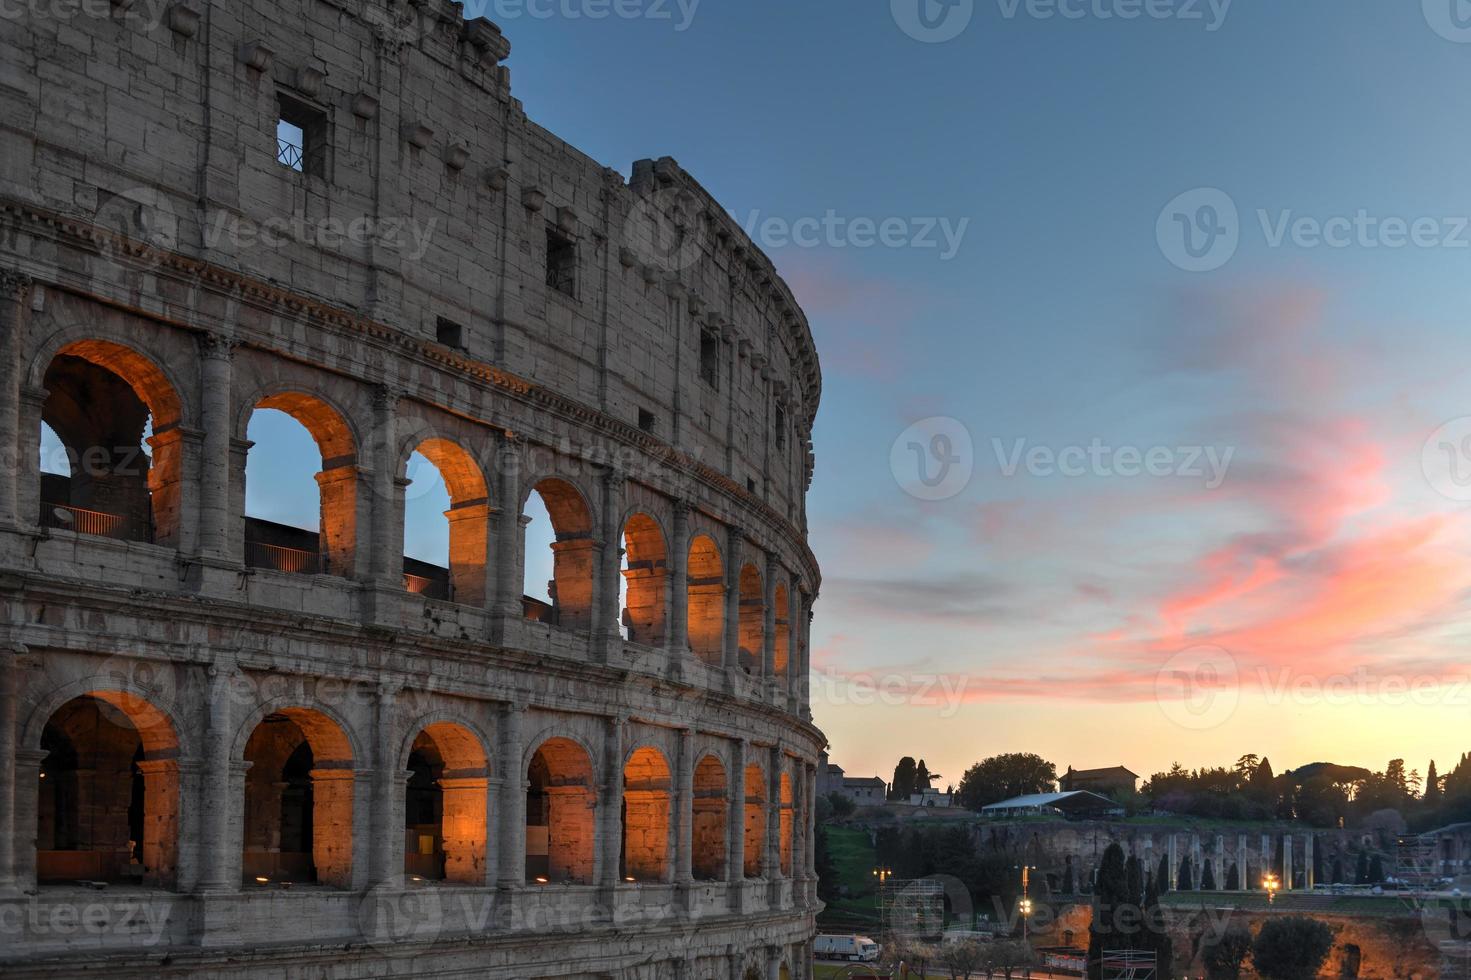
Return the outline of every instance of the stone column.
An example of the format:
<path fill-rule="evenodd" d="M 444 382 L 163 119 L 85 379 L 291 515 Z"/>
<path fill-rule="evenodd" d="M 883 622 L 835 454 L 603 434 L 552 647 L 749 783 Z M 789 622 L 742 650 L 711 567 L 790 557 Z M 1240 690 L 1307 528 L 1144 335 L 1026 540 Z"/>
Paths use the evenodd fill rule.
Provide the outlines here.
<path fill-rule="evenodd" d="M 402 529 L 404 490 L 408 483 L 397 476 L 396 418 L 395 413 L 399 393 L 385 386 L 379 386 L 373 391 L 372 450 L 368 483 L 372 486 L 370 522 L 369 584 L 364 593 L 368 605 L 366 618 L 376 626 L 397 627 L 403 591 L 403 550 Z"/>
<path fill-rule="evenodd" d="M 746 756 L 749 744 L 745 739 L 732 743 L 732 769 L 730 774 L 729 809 L 727 822 L 728 842 L 727 872 L 728 890 L 732 911 L 739 912 L 744 909 L 745 821 L 746 793 L 745 786 Z"/>
<path fill-rule="evenodd" d="M 49 754 L 46 750 L 17 748 L 14 754 L 14 783 L 13 848 L 14 886 L 24 893 L 33 890 L 36 884 L 36 859 L 37 817 L 40 767 Z"/>
<path fill-rule="evenodd" d="M 1237 848 L 1238 890 L 1245 891 L 1251 891 L 1252 887 L 1249 877 L 1248 850 L 1247 836 L 1241 833 L 1238 837 Z"/>
<path fill-rule="evenodd" d="M 795 576 L 789 576 L 787 595 L 788 599 L 787 622 L 787 682 L 788 710 L 795 713 L 805 706 L 808 679 L 804 671 L 801 637 L 803 630 L 801 622 L 801 596 Z"/>
<path fill-rule="evenodd" d="M 740 575 L 743 562 L 743 536 L 739 529 L 731 527 L 727 534 L 725 574 L 725 623 L 722 664 L 728 675 L 734 677 L 740 673 L 740 638 L 739 625 L 741 592 L 740 587 Z"/>
<path fill-rule="evenodd" d="M 34 527 L 39 518 L 41 509 L 39 473 L 33 476 L 40 451 L 40 427 L 42 423 L 44 406 L 49 394 L 45 388 L 22 385 L 18 400 L 18 468 L 12 484 L 15 501 L 14 513 L 17 526 Z"/>
<path fill-rule="evenodd" d="M 690 894 L 694 880 L 692 864 L 693 850 L 694 769 L 697 761 L 692 730 L 687 728 L 679 731 L 678 769 L 676 773 L 672 820 L 674 867 L 673 879 L 678 891 L 684 893 L 683 901 L 679 902 L 680 907 L 689 910 Z"/>
<path fill-rule="evenodd" d="M 676 680 L 683 678 L 686 658 L 689 650 L 688 629 L 689 504 L 682 500 L 675 500 L 673 509 L 670 548 L 670 588 L 667 624 L 669 677 Z"/>
<path fill-rule="evenodd" d="M 30 315 L 29 305 L 34 281 L 27 275 L 9 269 L 0 271 L 0 526 L 31 525 L 37 514 L 18 511 L 18 481 L 30 479 L 35 466 L 34 456 L 21 454 L 24 446 L 20 431 L 22 416 L 20 398 Z"/>
<path fill-rule="evenodd" d="M 611 717 L 605 720 L 603 763 L 603 782 L 597 803 L 596 868 L 596 881 L 604 892 L 606 907 L 611 910 L 616 908 L 616 889 L 620 879 L 620 855 L 622 850 L 623 758 L 623 733 L 625 718 Z"/>
<path fill-rule="evenodd" d="M 217 560 L 228 560 L 230 501 L 231 398 L 233 382 L 233 341 L 219 334 L 203 334 L 198 338 L 201 357 L 201 424 L 203 429 L 200 474 L 198 516 L 199 526 L 198 539 L 201 555 Z"/>
<path fill-rule="evenodd" d="M 1168 866 L 1169 872 L 1168 891 L 1174 891 L 1178 888 L 1179 872 L 1178 845 L 1178 838 L 1176 834 L 1171 832 L 1168 839 Z"/>
<path fill-rule="evenodd" d="M 778 690 L 775 663 L 775 607 L 777 563 L 774 555 L 768 553 L 765 563 L 763 583 L 763 600 L 762 604 L 763 626 L 762 663 L 763 695 L 767 701 L 774 701 Z"/>
<path fill-rule="evenodd" d="M 1268 872 L 1273 870 L 1275 862 L 1270 835 L 1263 833 L 1261 837 L 1261 869 L 1263 879 Z M 1261 881 L 1254 883 L 1254 887 L 1260 887 Z"/>
<path fill-rule="evenodd" d="M 1215 867 L 1213 869 L 1215 880 L 1216 889 L 1224 891 L 1228 874 L 1228 866 L 1225 838 L 1223 834 L 1217 834 L 1215 839 L 1214 856 Z"/>
<path fill-rule="evenodd" d="M 402 851 L 404 839 L 402 816 L 395 820 L 399 784 L 406 783 L 406 775 L 395 757 L 397 753 L 394 743 L 393 714 L 397 690 L 388 684 L 381 684 L 376 693 L 373 735 L 374 772 L 371 787 L 370 839 L 372 843 L 369 860 L 369 884 L 376 885 L 401 874 L 403 869 Z M 393 861 L 397 852 L 398 862 Z"/>
<path fill-rule="evenodd" d="M 1313 834 L 1309 833 L 1305 837 L 1304 843 L 1305 885 L 1306 889 L 1310 891 L 1316 887 L 1315 862 L 1315 842 Z"/>
<path fill-rule="evenodd" d="M 205 744 L 205 763 L 201 785 L 204 798 L 200 802 L 201 825 L 199 890 L 209 892 L 232 892 L 240 889 L 239 861 L 243 845 L 243 794 L 244 778 L 249 766 L 248 762 L 231 763 L 234 689 L 240 674 L 232 667 L 210 667 L 207 672 L 209 681 L 208 704 L 208 726 Z"/>
<path fill-rule="evenodd" d="M 500 798 L 497 802 L 498 824 L 496 853 L 497 885 L 502 891 L 513 892 L 525 885 L 525 871 L 526 771 L 523 765 L 522 723 L 524 711 L 520 706 L 507 704 L 502 710 L 500 720 L 501 751 L 499 759 Z"/>
<path fill-rule="evenodd" d="M 780 816 L 782 807 L 780 778 L 782 770 L 783 758 L 779 745 L 770 749 L 768 755 L 768 776 L 766 814 L 766 830 L 764 838 L 763 877 L 774 883 L 782 877 L 780 858 L 780 843 L 781 833 Z"/>
<path fill-rule="evenodd" d="M 1281 878 L 1281 888 L 1284 893 L 1293 890 L 1293 869 L 1294 865 L 1293 854 L 1293 837 L 1290 833 L 1285 835 L 1282 840 L 1283 850 L 1283 862 L 1280 870 Z"/>
<path fill-rule="evenodd" d="M 815 765 L 808 764 L 807 769 L 807 808 L 804 818 L 805 831 L 804 846 L 805 851 L 803 864 L 806 881 L 804 896 L 805 904 L 810 907 L 816 904 L 816 886 L 817 882 L 816 863 L 816 798 L 817 770 Z"/>
<path fill-rule="evenodd" d="M 620 587 L 623 551 L 622 533 L 624 474 L 616 468 L 611 468 L 603 474 L 602 560 L 598 572 L 598 609 L 595 618 L 598 660 L 607 663 L 620 640 Z"/>
<path fill-rule="evenodd" d="M 499 484 L 497 489 L 499 511 L 497 521 L 495 547 L 495 593 L 494 614 L 503 621 L 496 633 L 504 642 L 504 621 L 519 622 L 524 615 L 522 606 L 523 578 L 521 563 L 525 525 L 522 520 L 520 480 L 521 458 L 521 442 L 514 437 L 505 435 L 496 452 L 496 466 Z"/>
<path fill-rule="evenodd" d="M 20 682 L 18 658 L 22 650 L 9 645 L 0 647 L 0 895 L 13 891 L 15 887 L 15 839 L 17 829 L 14 822 L 16 801 L 15 762 L 18 737 L 17 722 Z"/>
<path fill-rule="evenodd" d="M 800 624 L 800 668 L 801 700 L 800 717 L 805 721 L 811 721 L 812 715 L 810 708 L 811 662 L 810 640 L 812 617 L 812 598 L 805 598 L 802 603 L 802 612 L 799 618 Z"/>

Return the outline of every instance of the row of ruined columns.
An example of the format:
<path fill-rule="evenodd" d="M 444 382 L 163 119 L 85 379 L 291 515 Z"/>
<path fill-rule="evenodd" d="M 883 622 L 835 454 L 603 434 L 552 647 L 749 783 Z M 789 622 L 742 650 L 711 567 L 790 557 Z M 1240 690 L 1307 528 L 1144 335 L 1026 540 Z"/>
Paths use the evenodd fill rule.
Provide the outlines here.
<path fill-rule="evenodd" d="M 1282 891 L 1293 890 L 1296 870 L 1299 862 L 1303 868 L 1304 887 L 1310 891 L 1317 884 L 1314 863 L 1315 837 L 1311 834 L 1303 835 L 1302 862 L 1294 861 L 1294 835 L 1281 835 L 1281 867 L 1277 866 L 1275 844 L 1279 837 L 1265 833 L 1260 836 L 1260 849 L 1255 862 L 1251 861 L 1249 835 L 1238 834 L 1234 854 L 1228 854 L 1226 836 L 1219 834 L 1215 837 L 1213 853 L 1210 857 L 1216 890 L 1257 891 L 1264 890 L 1263 877 L 1268 870 L 1276 874 Z M 1191 890 L 1201 890 L 1203 868 L 1206 857 L 1199 834 L 1190 834 L 1186 839 L 1191 872 Z M 1184 859 L 1180 845 L 1181 836 L 1172 834 L 1167 838 L 1165 859 L 1172 890 L 1177 886 Z M 1145 840 L 1144 845 L 1144 861 L 1151 874 L 1159 866 L 1154 856 L 1154 840 Z M 1238 871 L 1237 888 L 1228 888 L 1228 872 L 1233 862 Z M 1260 873 L 1254 876 L 1248 872 L 1255 867 Z"/>

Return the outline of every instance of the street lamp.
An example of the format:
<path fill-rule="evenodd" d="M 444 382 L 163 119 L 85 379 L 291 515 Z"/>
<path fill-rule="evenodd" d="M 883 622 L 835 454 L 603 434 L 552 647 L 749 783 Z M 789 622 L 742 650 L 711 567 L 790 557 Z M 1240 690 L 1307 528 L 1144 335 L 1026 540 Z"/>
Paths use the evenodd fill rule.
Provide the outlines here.
<path fill-rule="evenodd" d="M 1023 941 L 1027 943 L 1029 935 L 1029 917 L 1032 911 L 1032 902 L 1029 897 L 1029 873 L 1032 866 L 1021 866 L 1021 875 L 1022 895 L 1018 908 L 1022 917 L 1023 933 Z"/>
<path fill-rule="evenodd" d="M 1262 882 L 1264 889 L 1268 892 L 1269 905 L 1274 902 L 1275 895 L 1281 886 L 1280 878 L 1273 872 L 1268 872 L 1264 877 Z"/>
<path fill-rule="evenodd" d="M 887 867 L 875 867 L 872 871 L 873 876 L 882 884 L 894 875 L 891 868 Z"/>

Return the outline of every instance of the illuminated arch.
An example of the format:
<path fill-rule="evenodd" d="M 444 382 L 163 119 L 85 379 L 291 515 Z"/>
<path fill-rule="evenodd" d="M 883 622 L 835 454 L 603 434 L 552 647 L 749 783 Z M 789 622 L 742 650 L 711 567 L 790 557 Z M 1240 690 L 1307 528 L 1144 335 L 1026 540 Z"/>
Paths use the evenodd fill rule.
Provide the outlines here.
<path fill-rule="evenodd" d="M 399 469 L 402 476 L 413 453 L 421 455 L 439 472 L 450 499 L 450 508 L 445 513 L 449 531 L 448 567 L 440 570 L 427 563 L 406 561 L 405 586 L 408 591 L 477 606 L 482 605 L 488 596 L 489 555 L 491 534 L 489 490 L 483 470 L 473 456 L 455 441 L 435 436 L 421 440 L 406 453 Z M 406 521 L 405 536 L 411 533 Z"/>
<path fill-rule="evenodd" d="M 484 884 L 486 873 L 488 785 L 488 759 L 482 739 L 466 725 L 455 721 L 437 720 L 420 727 L 405 752 L 403 768 L 411 773 L 405 792 L 405 832 L 412 846 L 405 849 L 404 870 L 407 874 L 468 884 Z"/>
<path fill-rule="evenodd" d="M 766 826 L 766 784 L 764 768 L 755 762 L 746 765 L 744 776 L 745 805 L 744 810 L 744 877 L 749 878 L 761 878 L 764 865 L 765 851 L 764 845 Z"/>
<path fill-rule="evenodd" d="M 589 885 L 593 880 L 596 850 L 595 815 L 596 798 L 594 769 L 587 749 L 568 737 L 554 736 L 541 743 L 532 754 L 527 770 L 526 833 L 526 878 L 533 883 L 564 882 Z"/>
<path fill-rule="evenodd" d="M 555 538 L 551 546 L 553 554 L 553 576 L 550 591 L 551 606 L 550 619 L 558 625 L 572 629 L 588 629 L 591 625 L 596 553 L 592 532 L 592 512 L 585 495 L 572 483 L 562 477 L 546 477 L 533 484 L 527 494 L 527 500 L 533 492 L 540 498 L 548 514 Z"/>
<path fill-rule="evenodd" d="M 622 621 L 630 641 L 653 646 L 663 645 L 666 637 L 667 620 L 668 565 L 664 534 L 655 520 L 645 513 L 635 513 L 626 520 L 622 534 L 624 554 L 622 570 L 626 591 Z"/>
<path fill-rule="evenodd" d="M 753 676 L 759 676 L 763 673 L 765 601 L 762 576 L 754 564 L 747 563 L 741 568 L 739 582 L 739 660 L 741 667 Z"/>
<path fill-rule="evenodd" d="M 625 878 L 640 882 L 662 882 L 668 880 L 669 868 L 671 813 L 671 776 L 668 761 L 660 750 L 644 745 L 631 753 L 624 766 L 622 873 Z"/>
<path fill-rule="evenodd" d="M 688 558 L 687 601 L 687 628 L 690 650 L 701 660 L 714 667 L 722 664 L 725 614 L 725 594 L 724 567 L 718 546 L 708 534 L 698 534 L 691 540 Z"/>
<path fill-rule="evenodd" d="M 729 806 L 728 801 L 729 786 L 726 767 L 714 753 L 702 757 L 695 768 L 693 780 L 692 855 L 693 874 L 697 880 L 714 881 L 725 880 L 727 876 L 727 833 Z"/>

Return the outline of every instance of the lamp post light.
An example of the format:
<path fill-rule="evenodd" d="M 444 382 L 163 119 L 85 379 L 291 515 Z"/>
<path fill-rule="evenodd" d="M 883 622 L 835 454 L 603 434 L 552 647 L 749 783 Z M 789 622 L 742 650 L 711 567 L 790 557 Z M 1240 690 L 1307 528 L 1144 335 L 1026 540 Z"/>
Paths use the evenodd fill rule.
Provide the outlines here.
<path fill-rule="evenodd" d="M 873 868 L 872 874 L 878 881 L 881 885 L 894 875 L 891 868 L 883 866 Z"/>
<path fill-rule="evenodd" d="M 1263 879 L 1263 887 L 1267 892 L 1269 901 L 1269 905 L 1273 904 L 1277 891 L 1281 888 L 1281 883 L 1276 873 L 1272 872 L 1267 872 Z"/>
<path fill-rule="evenodd" d="M 1021 873 L 1022 896 L 1019 902 L 1018 909 L 1022 918 L 1023 932 L 1023 942 L 1029 941 L 1029 918 L 1033 909 L 1032 902 L 1029 897 L 1029 881 L 1031 866 L 1024 865 L 1020 867 Z"/>

